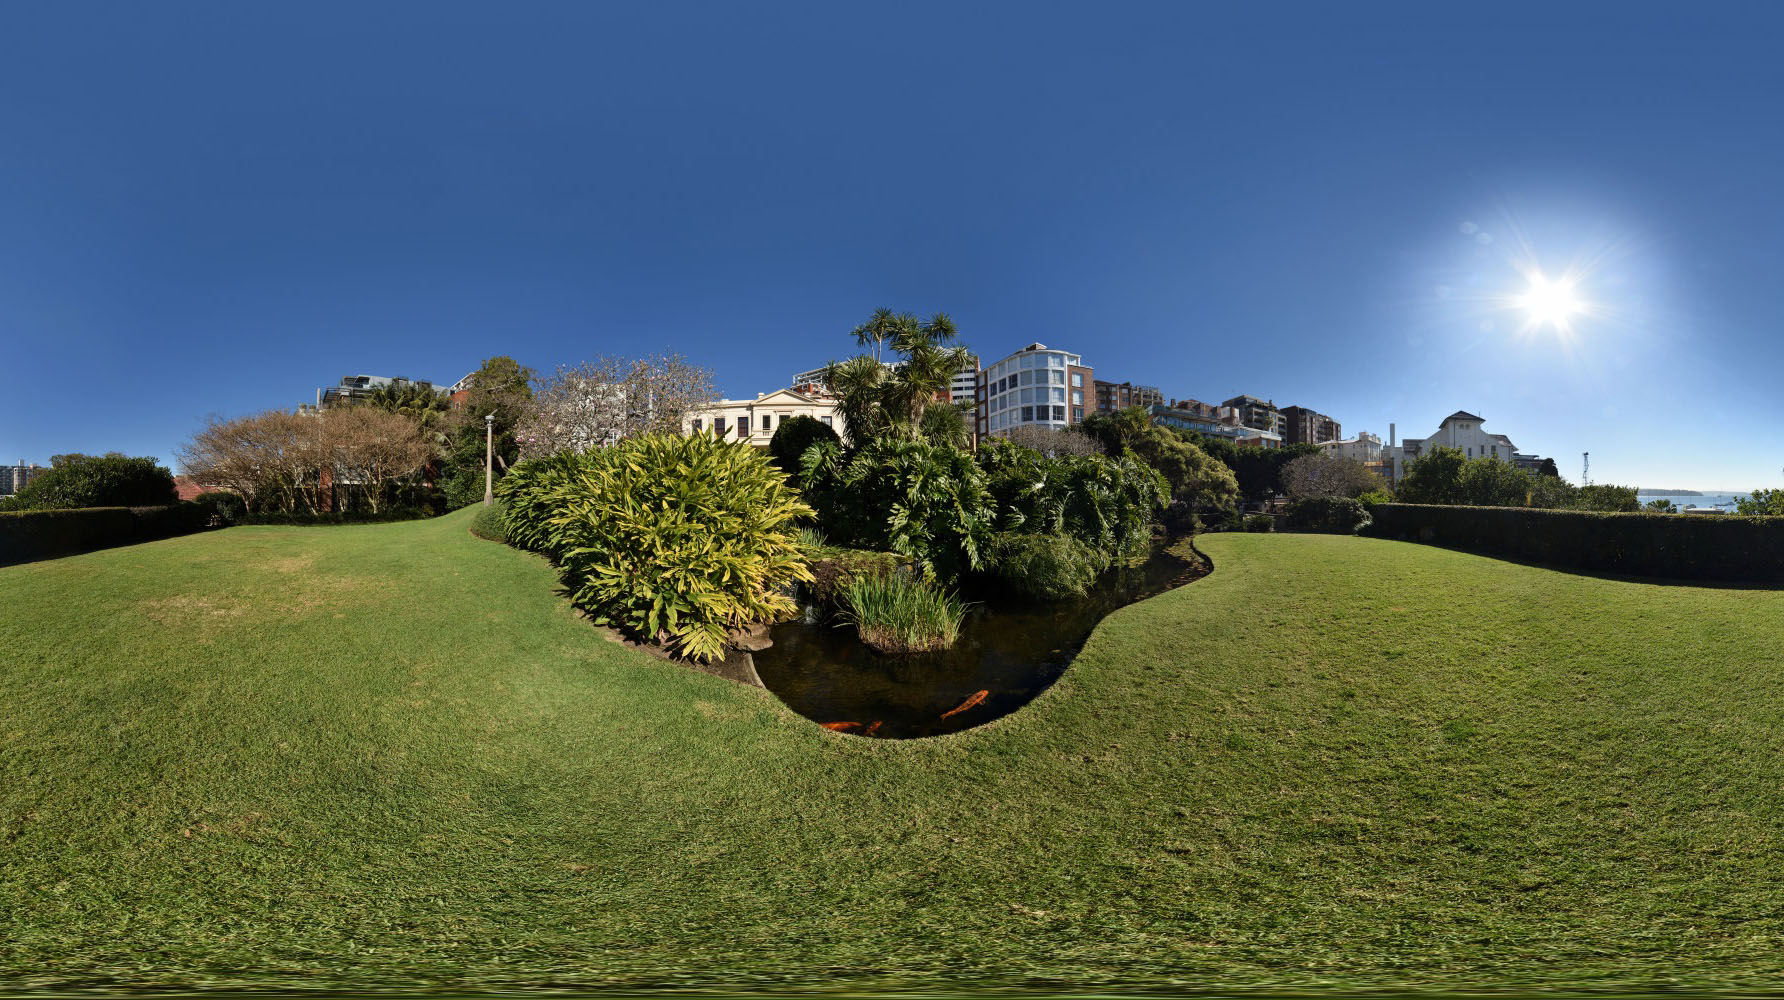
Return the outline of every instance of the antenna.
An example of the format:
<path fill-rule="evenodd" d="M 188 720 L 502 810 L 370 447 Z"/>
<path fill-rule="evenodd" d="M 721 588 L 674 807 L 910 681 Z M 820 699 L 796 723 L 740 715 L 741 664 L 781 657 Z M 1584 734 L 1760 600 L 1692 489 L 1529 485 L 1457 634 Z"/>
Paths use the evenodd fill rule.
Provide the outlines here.
<path fill-rule="evenodd" d="M 1589 452 L 1583 452 L 1583 459 L 1582 485 L 1591 485 L 1589 471 Z"/>

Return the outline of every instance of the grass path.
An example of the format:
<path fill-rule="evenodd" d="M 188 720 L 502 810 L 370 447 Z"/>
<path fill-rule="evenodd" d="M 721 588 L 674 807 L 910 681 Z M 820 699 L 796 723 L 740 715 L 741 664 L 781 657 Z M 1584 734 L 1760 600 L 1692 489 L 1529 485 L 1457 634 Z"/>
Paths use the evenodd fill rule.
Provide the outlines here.
<path fill-rule="evenodd" d="M 1208 536 L 1214 575 L 1111 616 L 1060 683 L 1019 714 L 953 737 L 899 743 L 833 735 L 781 708 L 775 698 L 606 643 L 567 609 L 542 561 L 468 535 L 464 513 L 428 522 L 314 529 L 245 527 L 0 570 L 0 985 L 421 986 L 1139 982 L 1210 985 L 1745 984 L 1776 982 L 1784 965 L 1784 592 L 1669 586 L 1575 576 L 1403 543 L 1330 536 Z"/>

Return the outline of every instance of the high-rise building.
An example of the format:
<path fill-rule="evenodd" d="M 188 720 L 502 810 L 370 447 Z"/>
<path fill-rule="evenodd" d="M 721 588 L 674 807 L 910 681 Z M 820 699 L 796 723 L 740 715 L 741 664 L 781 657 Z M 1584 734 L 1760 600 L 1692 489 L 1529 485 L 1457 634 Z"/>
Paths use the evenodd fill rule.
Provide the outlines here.
<path fill-rule="evenodd" d="M 1247 395 L 1241 395 L 1227 400 L 1221 406 L 1234 409 L 1238 425 L 1269 432 L 1286 437 L 1285 422 L 1279 409 L 1270 401 Z"/>
<path fill-rule="evenodd" d="M 1340 423 L 1327 416 L 1302 406 L 1291 406 L 1279 411 L 1285 425 L 1283 432 L 1287 444 L 1320 444 L 1340 440 L 1342 436 Z"/>
<path fill-rule="evenodd" d="M 1110 413 L 1134 406 L 1149 407 L 1165 404 L 1165 398 L 1161 390 L 1156 387 L 1139 385 L 1128 382 L 1116 383 L 1098 379 L 1094 384 L 1097 412 Z"/>
<path fill-rule="evenodd" d="M 1093 369 L 1082 364 L 1081 356 L 1035 342 L 978 372 L 975 403 L 975 423 L 978 437 L 1005 436 L 1015 427 L 1029 425 L 1061 429 L 1081 423 L 1093 402 L 1089 395 L 1094 391 Z"/>
<path fill-rule="evenodd" d="M 11 466 L 0 466 L 0 495 L 13 495 L 20 491 L 29 481 L 48 469 L 32 464 L 27 464 L 21 459 L 19 464 Z"/>

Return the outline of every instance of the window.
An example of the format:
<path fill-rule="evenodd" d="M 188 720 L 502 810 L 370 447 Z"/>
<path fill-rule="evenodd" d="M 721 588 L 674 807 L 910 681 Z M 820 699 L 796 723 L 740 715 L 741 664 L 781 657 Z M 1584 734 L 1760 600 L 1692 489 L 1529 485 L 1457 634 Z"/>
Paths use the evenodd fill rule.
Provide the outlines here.
<path fill-rule="evenodd" d="M 1065 356 L 1058 354 L 1048 355 L 1048 363 L 1050 367 L 1057 368 L 1063 368 L 1065 363 Z"/>
<path fill-rule="evenodd" d="M 1071 394 L 1071 402 L 1076 406 L 1081 406 L 1083 402 L 1083 395 L 1081 391 L 1075 390 Z"/>
<path fill-rule="evenodd" d="M 1082 373 L 1078 372 L 1074 372 L 1071 376 L 1071 383 L 1073 387 L 1081 388 L 1083 383 L 1082 380 Z"/>
<path fill-rule="evenodd" d="M 1062 387 L 1056 387 L 1052 389 L 1052 401 L 1058 403 L 1065 403 L 1065 389 Z M 1059 419 L 1063 419 L 1062 415 Z"/>
<path fill-rule="evenodd" d="M 1056 405 L 1052 407 L 1052 419 L 1061 422 L 1065 421 L 1066 417 L 1065 407 Z"/>
<path fill-rule="evenodd" d="M 717 417 L 714 422 L 714 428 L 718 435 L 723 436 L 728 432 L 728 420 L 724 417 Z"/>
<path fill-rule="evenodd" d="M 703 423 L 701 418 L 694 418 L 692 421 L 692 430 L 695 432 L 700 432 L 703 428 Z"/>
<path fill-rule="evenodd" d="M 1018 367 L 1021 369 L 1031 369 L 1034 365 L 1035 356 L 1026 354 L 1019 357 Z"/>
<path fill-rule="evenodd" d="M 736 425 L 737 437 L 744 438 L 749 435 L 749 427 L 747 417 L 739 417 Z"/>
<path fill-rule="evenodd" d="M 772 414 L 762 414 L 762 430 L 765 432 L 771 430 L 772 422 Z"/>
<path fill-rule="evenodd" d="M 1022 371 L 1019 376 L 1018 384 L 1025 386 L 1033 384 L 1033 371 Z"/>
<path fill-rule="evenodd" d="M 830 415 L 825 415 L 820 418 L 823 425 L 827 427 L 833 427 L 833 419 Z"/>
<path fill-rule="evenodd" d="M 1033 406 L 1024 406 L 1021 410 L 1021 419 L 1025 422 L 1031 422 L 1035 419 Z"/>
<path fill-rule="evenodd" d="M 1073 420 L 1077 422 L 1082 422 L 1084 419 L 1084 411 L 1080 406 L 1073 409 Z"/>

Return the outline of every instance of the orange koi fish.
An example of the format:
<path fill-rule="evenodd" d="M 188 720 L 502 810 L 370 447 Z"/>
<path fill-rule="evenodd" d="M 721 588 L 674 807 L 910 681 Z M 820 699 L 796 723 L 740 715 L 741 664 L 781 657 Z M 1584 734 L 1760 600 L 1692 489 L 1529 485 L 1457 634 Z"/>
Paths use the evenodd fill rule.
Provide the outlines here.
<path fill-rule="evenodd" d="M 822 727 L 828 730 L 839 732 L 846 732 L 860 727 L 862 723 L 851 721 L 838 721 L 834 722 L 823 723 Z"/>
<path fill-rule="evenodd" d="M 942 719 L 961 713 L 979 705 L 986 700 L 989 694 L 989 690 L 980 690 L 969 697 L 958 706 L 951 710 L 942 714 Z"/>

